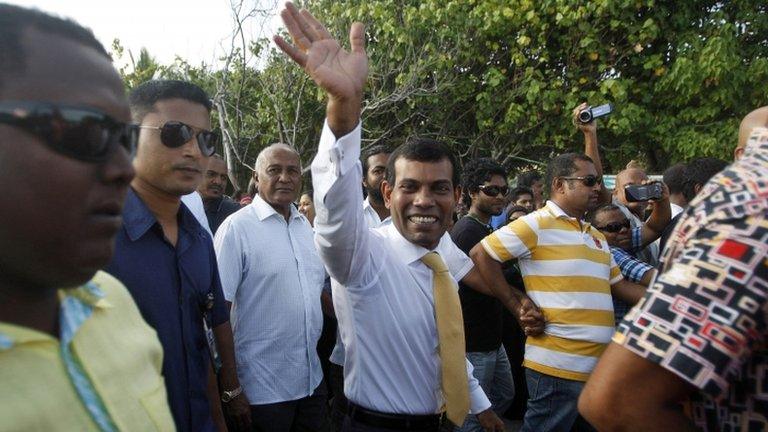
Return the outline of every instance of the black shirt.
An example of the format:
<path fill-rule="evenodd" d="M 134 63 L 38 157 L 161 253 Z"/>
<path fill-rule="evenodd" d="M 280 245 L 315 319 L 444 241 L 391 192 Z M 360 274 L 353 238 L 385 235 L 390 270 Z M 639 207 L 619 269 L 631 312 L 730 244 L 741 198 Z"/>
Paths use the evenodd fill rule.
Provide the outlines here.
<path fill-rule="evenodd" d="M 497 299 L 480 293 L 460 282 L 459 287 L 459 294 L 463 312 L 466 347 L 466 352 L 485 352 L 497 350 L 501 346 L 503 321 L 502 319 L 503 307 Z M 490 226 L 486 225 L 470 216 L 465 216 L 456 223 L 450 233 L 452 240 L 461 250 L 468 254 L 473 247 L 493 231 Z"/>
<path fill-rule="evenodd" d="M 206 216 L 208 220 L 209 226 L 212 233 L 215 234 L 218 228 L 227 217 L 241 208 L 240 204 L 236 203 L 230 199 L 223 196 L 217 199 L 207 200 L 203 200 Z"/>

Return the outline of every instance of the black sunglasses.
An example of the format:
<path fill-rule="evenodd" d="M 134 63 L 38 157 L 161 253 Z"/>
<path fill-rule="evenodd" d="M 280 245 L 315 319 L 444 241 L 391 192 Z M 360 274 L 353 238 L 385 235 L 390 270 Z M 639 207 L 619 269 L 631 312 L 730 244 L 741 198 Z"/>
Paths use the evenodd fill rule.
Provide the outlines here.
<path fill-rule="evenodd" d="M 495 197 L 499 195 L 499 194 L 506 195 L 509 189 L 508 186 L 484 185 L 479 185 L 479 190 L 485 194 L 491 197 Z"/>
<path fill-rule="evenodd" d="M 600 231 L 604 231 L 612 233 L 617 233 L 625 229 L 630 230 L 631 225 L 629 220 L 626 219 L 622 222 L 614 222 L 607 224 L 602 227 L 596 227 Z"/>
<path fill-rule="evenodd" d="M 161 126 L 150 126 L 142 125 L 138 128 L 160 130 L 160 136 L 162 144 L 170 148 L 177 148 L 182 146 L 196 136 L 199 148 L 202 154 L 207 157 L 213 155 L 219 140 L 219 136 L 215 132 L 202 130 L 195 135 L 195 128 L 178 121 L 170 121 Z"/>
<path fill-rule="evenodd" d="M 584 186 L 588 187 L 592 187 L 598 184 L 602 184 L 602 178 L 597 176 L 591 175 L 586 176 L 564 177 L 560 177 L 566 180 L 578 180 L 582 182 Z"/>
<path fill-rule="evenodd" d="M 122 146 L 130 155 L 134 154 L 138 135 L 135 125 L 119 122 L 103 112 L 94 108 L 46 102 L 22 101 L 2 101 L 0 105 L 0 123 L 19 128 L 40 138 L 53 150 L 69 157 L 86 162 L 102 162 L 108 159 L 117 146 Z"/>

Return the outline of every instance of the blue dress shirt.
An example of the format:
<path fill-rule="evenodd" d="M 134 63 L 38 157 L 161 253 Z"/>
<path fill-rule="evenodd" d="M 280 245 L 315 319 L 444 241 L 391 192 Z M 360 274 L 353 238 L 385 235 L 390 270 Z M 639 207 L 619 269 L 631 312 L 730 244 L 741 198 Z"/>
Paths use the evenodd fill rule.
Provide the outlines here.
<path fill-rule="evenodd" d="M 133 189 L 129 189 L 123 213 L 123 229 L 118 232 L 113 259 L 106 269 L 128 288 L 147 323 L 155 329 L 164 351 L 162 372 L 166 383 L 170 408 L 179 431 L 203 431 L 214 430 L 206 391 L 210 355 L 203 327 L 204 314 L 208 316 L 212 328 L 229 321 L 228 313 L 224 300 L 211 238 L 183 203 L 178 214 L 178 237 L 176 248 L 166 240 L 160 224 Z"/>

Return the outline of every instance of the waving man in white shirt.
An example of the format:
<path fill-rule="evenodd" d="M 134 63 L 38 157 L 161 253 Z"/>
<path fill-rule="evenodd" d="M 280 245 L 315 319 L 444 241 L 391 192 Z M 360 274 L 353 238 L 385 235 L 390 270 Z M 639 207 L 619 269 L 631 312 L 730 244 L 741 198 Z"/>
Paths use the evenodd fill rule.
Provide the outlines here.
<path fill-rule="evenodd" d="M 463 329 L 456 282 L 447 270 L 438 246 L 450 222 L 452 210 L 459 195 L 457 166 L 453 155 L 443 144 L 430 140 L 416 140 L 397 149 L 389 159 L 386 181 L 382 185 L 385 202 L 391 211 L 392 224 L 374 229 L 368 228 L 362 212 L 360 150 L 361 130 L 360 119 L 363 90 L 368 70 L 362 23 L 354 23 L 350 31 L 351 49 L 348 53 L 310 13 L 287 3 L 281 14 L 295 46 L 276 36 L 277 45 L 307 72 L 328 95 L 326 119 L 317 156 L 311 165 L 316 209 L 316 245 L 332 279 L 334 304 L 345 349 L 345 394 L 350 402 L 342 431 L 412 430 L 425 431 L 446 430 L 446 425 L 462 423 L 468 413 L 476 414 L 487 431 L 503 431 L 503 423 L 490 408 L 490 403 L 471 373 L 471 366 L 465 359 Z M 541 317 L 525 296 L 506 287 L 493 287 L 494 293 L 534 331 L 540 331 Z"/>

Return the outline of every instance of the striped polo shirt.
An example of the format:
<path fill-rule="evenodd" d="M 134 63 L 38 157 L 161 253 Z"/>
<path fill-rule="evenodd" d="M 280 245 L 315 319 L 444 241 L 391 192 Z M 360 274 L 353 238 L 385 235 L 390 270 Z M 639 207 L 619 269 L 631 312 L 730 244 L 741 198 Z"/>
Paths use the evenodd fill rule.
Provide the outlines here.
<path fill-rule="evenodd" d="M 546 320 L 545 333 L 536 337 L 528 337 L 526 342 L 524 366 L 541 373 L 571 380 L 586 381 L 603 351 L 611 339 L 614 329 L 614 321 L 611 285 L 623 279 L 620 270 L 614 261 L 604 236 L 589 224 L 569 216 L 552 201 L 548 201 L 545 207 L 521 218 L 498 230 L 484 239 L 481 244 L 494 259 L 501 262 L 517 258 L 527 294 L 542 311 Z"/>

